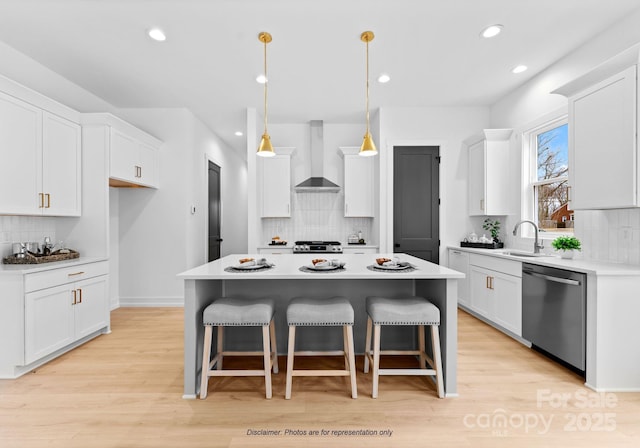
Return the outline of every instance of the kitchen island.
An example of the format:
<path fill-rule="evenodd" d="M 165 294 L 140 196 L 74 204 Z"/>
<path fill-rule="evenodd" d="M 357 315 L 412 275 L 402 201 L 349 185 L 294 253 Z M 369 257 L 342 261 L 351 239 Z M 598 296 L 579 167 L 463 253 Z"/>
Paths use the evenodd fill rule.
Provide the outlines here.
<path fill-rule="evenodd" d="M 293 254 L 271 255 L 266 260 L 275 266 L 268 269 L 237 272 L 229 268 L 238 265 L 241 258 L 259 258 L 265 256 L 254 254 L 233 254 L 182 273 L 177 276 L 184 280 L 185 292 L 184 319 L 184 398 L 197 398 L 201 365 L 203 337 L 202 312 L 216 297 L 274 297 L 276 301 L 276 325 L 278 353 L 285 354 L 287 341 L 286 306 L 291 298 L 301 296 L 320 298 L 340 295 L 348 298 L 355 308 L 355 353 L 363 354 L 366 324 L 365 297 L 372 295 L 394 297 L 406 295 L 419 295 L 428 298 L 439 308 L 441 315 L 440 333 L 445 390 L 446 396 L 457 396 L 457 282 L 465 274 L 404 254 L 319 254 Z M 253 333 L 251 328 L 227 328 L 230 336 L 224 340 L 239 350 L 255 348 L 256 341 L 260 341 L 259 330 Z M 325 347 L 334 341 L 337 348 L 341 342 L 341 332 L 327 338 L 326 332 L 317 333 L 315 328 L 307 328 L 297 344 L 303 350 L 315 350 L 318 341 Z M 393 327 L 385 330 L 384 343 L 399 347 L 415 341 L 415 327 Z M 395 257 L 411 264 L 414 268 L 401 271 L 380 271 L 372 268 L 376 257 Z M 345 268 L 333 271 L 309 272 L 306 268 L 314 258 L 335 258 L 345 263 Z"/>

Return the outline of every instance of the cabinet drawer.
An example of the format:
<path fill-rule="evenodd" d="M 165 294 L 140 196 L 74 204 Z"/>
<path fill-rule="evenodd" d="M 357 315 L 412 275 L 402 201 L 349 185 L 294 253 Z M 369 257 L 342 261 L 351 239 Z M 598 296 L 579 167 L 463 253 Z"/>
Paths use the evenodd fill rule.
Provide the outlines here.
<path fill-rule="evenodd" d="M 101 262 L 82 264 L 35 273 L 25 275 L 25 292 L 30 292 L 90 278 L 108 273 L 108 262 L 103 261 Z"/>
<path fill-rule="evenodd" d="M 469 259 L 469 263 L 473 265 L 514 276 L 522 278 L 522 263 L 519 261 L 511 260 L 490 256 L 486 256 L 471 253 Z"/>

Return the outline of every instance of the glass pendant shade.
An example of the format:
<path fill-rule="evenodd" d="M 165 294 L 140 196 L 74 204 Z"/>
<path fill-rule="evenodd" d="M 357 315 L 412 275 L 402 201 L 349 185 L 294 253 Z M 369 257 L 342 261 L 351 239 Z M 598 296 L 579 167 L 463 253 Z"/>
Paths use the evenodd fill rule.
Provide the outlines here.
<path fill-rule="evenodd" d="M 262 136 L 257 153 L 258 156 L 265 157 L 270 157 L 275 155 L 275 152 L 271 143 L 270 136 L 265 132 Z"/>

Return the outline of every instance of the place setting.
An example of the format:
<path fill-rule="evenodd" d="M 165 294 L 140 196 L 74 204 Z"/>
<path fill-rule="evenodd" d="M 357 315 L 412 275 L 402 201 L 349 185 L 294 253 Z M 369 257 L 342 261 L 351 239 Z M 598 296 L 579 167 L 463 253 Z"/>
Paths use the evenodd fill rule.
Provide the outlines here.
<path fill-rule="evenodd" d="M 417 270 L 411 263 L 407 262 L 402 262 L 398 257 L 390 258 L 382 257 L 380 258 L 376 258 L 375 262 L 367 267 L 368 270 L 379 272 L 379 271 L 386 272 L 411 272 Z"/>
<path fill-rule="evenodd" d="M 225 268 L 225 272 L 244 273 L 257 272 L 267 270 L 272 268 L 276 265 L 269 262 L 264 258 L 255 259 L 253 258 L 243 258 L 238 261 L 238 264 L 233 265 Z"/>
<path fill-rule="evenodd" d="M 346 270 L 345 266 L 346 262 L 335 259 L 329 260 L 320 258 L 312 259 L 311 264 L 302 266 L 299 269 L 300 271 L 305 272 L 323 273 L 330 272 L 342 271 Z"/>

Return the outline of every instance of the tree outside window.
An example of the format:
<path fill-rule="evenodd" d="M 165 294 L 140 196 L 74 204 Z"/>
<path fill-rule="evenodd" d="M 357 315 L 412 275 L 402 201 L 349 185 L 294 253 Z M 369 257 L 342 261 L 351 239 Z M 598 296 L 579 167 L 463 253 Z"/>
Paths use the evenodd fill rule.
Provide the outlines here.
<path fill-rule="evenodd" d="M 536 171 L 532 179 L 534 206 L 538 224 L 541 231 L 559 233 L 573 233 L 574 212 L 568 208 L 569 191 L 568 178 L 569 167 L 568 160 L 568 123 L 544 128 L 532 136 L 537 160 Z"/>

